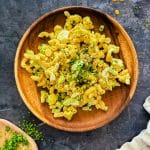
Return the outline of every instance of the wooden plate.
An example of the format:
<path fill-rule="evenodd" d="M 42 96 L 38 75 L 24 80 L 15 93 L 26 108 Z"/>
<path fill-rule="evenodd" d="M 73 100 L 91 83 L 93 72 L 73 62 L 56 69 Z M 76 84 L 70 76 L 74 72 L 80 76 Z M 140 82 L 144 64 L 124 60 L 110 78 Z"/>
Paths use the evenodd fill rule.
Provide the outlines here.
<path fill-rule="evenodd" d="M 122 26 L 114 19 L 110 16 L 104 13 L 94 9 L 85 7 L 71 6 L 73 7 L 67 7 L 55 10 L 47 13 L 34 22 L 27 30 L 24 34 L 18 46 L 15 59 L 15 76 L 17 87 L 22 98 L 24 102 L 33 114 L 41 120 L 49 125 L 59 129 L 68 131 L 77 132 L 92 130 L 105 125 L 117 117 L 127 105 L 131 100 L 136 88 L 138 77 L 138 64 L 137 55 L 133 44 L 130 38 Z M 63 26 L 65 21 L 65 17 L 63 13 L 66 9 L 72 13 L 77 13 L 83 16 L 87 15 L 91 17 L 95 27 L 96 32 L 99 28 L 100 23 L 105 25 L 105 34 L 110 37 L 115 44 L 120 46 L 120 51 L 119 55 L 124 61 L 126 66 L 129 70 L 131 77 L 131 85 L 129 86 L 122 85 L 121 87 L 116 88 L 111 92 L 107 92 L 103 98 L 106 103 L 109 107 L 109 111 L 105 112 L 98 110 L 94 110 L 90 112 L 83 111 L 79 110 L 79 112 L 75 115 L 71 121 L 68 121 L 64 119 L 57 119 L 53 118 L 51 111 L 46 104 L 41 104 L 39 98 L 39 93 L 34 81 L 30 78 L 30 74 L 25 71 L 25 70 L 21 68 L 20 63 L 23 57 L 24 51 L 25 53 L 26 48 L 30 48 L 35 51 L 37 51 L 38 44 L 42 42 L 42 40 L 38 38 L 38 34 L 42 31 L 49 31 L 47 32 L 53 31 L 53 27 L 58 24 Z"/>
<path fill-rule="evenodd" d="M 6 140 L 11 138 L 13 132 L 17 132 L 20 133 L 25 137 L 26 137 L 29 142 L 29 144 L 28 149 L 31 150 L 38 150 L 38 148 L 34 140 L 29 136 L 22 130 L 12 123 L 6 120 L 2 119 L 0 119 L 0 131 L 1 135 L 0 140 L 0 147 L 2 147 L 5 141 Z M 25 150 L 28 148 L 25 146 L 21 145 L 21 147 L 19 147 L 23 150 Z M 6 127 L 9 127 L 10 129 L 10 131 L 8 132 L 6 132 Z"/>

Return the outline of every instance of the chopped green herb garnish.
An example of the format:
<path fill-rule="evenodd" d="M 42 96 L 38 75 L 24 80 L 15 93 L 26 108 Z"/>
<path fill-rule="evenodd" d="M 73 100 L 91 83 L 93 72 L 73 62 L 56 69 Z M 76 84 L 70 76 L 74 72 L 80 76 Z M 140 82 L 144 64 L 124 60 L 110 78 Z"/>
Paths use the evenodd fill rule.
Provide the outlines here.
<path fill-rule="evenodd" d="M 29 143 L 26 137 L 25 137 L 20 133 L 14 132 L 11 138 L 7 140 L 5 140 L 5 142 L 2 148 L 0 148 L 0 150 L 17 150 L 19 145 L 21 144 L 26 145 L 30 144 Z"/>
<path fill-rule="evenodd" d="M 9 132 L 11 130 L 9 126 L 6 126 L 5 129 L 6 132 Z"/>
<path fill-rule="evenodd" d="M 88 53 L 88 48 L 84 48 L 86 49 L 83 49 L 83 53 L 86 54 L 84 53 Z"/>
<path fill-rule="evenodd" d="M 72 58 L 70 62 L 71 65 L 73 65 L 77 59 L 78 58 Z"/>
<path fill-rule="evenodd" d="M 37 125 L 34 123 L 30 122 L 26 120 L 24 120 L 20 122 L 20 125 L 19 125 L 22 130 L 23 130 L 34 139 L 37 140 L 41 140 L 42 138 L 42 134 L 39 130 Z"/>
<path fill-rule="evenodd" d="M 135 6 L 134 5 L 133 10 L 134 13 L 138 13 L 140 11 L 141 7 L 142 6 Z"/>
<path fill-rule="evenodd" d="M 67 94 L 68 93 L 59 93 L 58 96 L 58 101 L 64 100 Z"/>

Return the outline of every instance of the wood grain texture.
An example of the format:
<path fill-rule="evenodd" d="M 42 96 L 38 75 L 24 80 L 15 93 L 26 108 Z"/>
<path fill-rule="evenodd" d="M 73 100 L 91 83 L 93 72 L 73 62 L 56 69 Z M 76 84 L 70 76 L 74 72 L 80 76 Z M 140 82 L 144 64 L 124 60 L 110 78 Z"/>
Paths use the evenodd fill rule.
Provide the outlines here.
<path fill-rule="evenodd" d="M 5 142 L 6 139 L 10 139 L 12 135 L 12 132 L 16 132 L 20 133 L 25 137 L 26 137 L 29 143 L 29 150 L 38 150 L 38 148 L 34 140 L 23 131 L 15 125 L 12 123 L 4 119 L 0 119 L 0 131 L 1 135 L 0 140 L 0 147 L 2 147 Z M 7 127 L 10 127 L 10 131 L 8 132 L 7 133 L 5 128 Z M 27 149 L 25 148 L 22 144 L 20 148 L 23 150 Z"/>
<path fill-rule="evenodd" d="M 138 62 L 136 53 L 135 49 L 131 40 L 123 28 L 118 22 L 108 15 L 96 10 L 84 7 L 66 7 L 47 13 L 41 17 L 31 25 L 25 33 L 21 40 L 17 49 L 15 60 L 15 77 L 18 89 L 21 96 L 23 100 L 32 113 L 38 117 L 41 120 L 49 125 L 59 129 L 68 131 L 77 132 L 87 131 L 101 127 L 108 123 L 117 117 L 130 101 L 134 93 L 137 84 L 138 76 Z M 30 78 L 30 74 L 28 74 L 25 70 L 21 68 L 20 63 L 23 57 L 23 55 L 27 47 L 28 48 L 33 50 L 36 52 L 38 45 L 43 41 L 38 38 L 38 34 L 42 31 L 46 31 L 51 32 L 56 24 L 63 25 L 65 21 L 65 17 L 63 14 L 64 10 L 68 10 L 71 13 L 77 13 L 82 16 L 86 16 L 86 15 L 90 16 L 94 24 L 96 32 L 100 24 L 104 23 L 106 27 L 104 31 L 106 35 L 110 37 L 115 44 L 120 46 L 120 52 L 119 56 L 124 60 L 126 66 L 129 70 L 131 77 L 131 85 L 129 86 L 122 85 L 121 87 L 116 88 L 111 92 L 106 93 L 103 98 L 105 102 L 109 107 L 108 112 L 104 112 L 99 110 L 94 109 L 92 112 L 88 112 L 79 110 L 79 112 L 75 115 L 71 121 L 68 121 L 64 119 L 55 119 L 52 114 L 51 111 L 46 104 L 41 104 L 39 97 L 39 91 L 36 86 L 34 81 Z"/>

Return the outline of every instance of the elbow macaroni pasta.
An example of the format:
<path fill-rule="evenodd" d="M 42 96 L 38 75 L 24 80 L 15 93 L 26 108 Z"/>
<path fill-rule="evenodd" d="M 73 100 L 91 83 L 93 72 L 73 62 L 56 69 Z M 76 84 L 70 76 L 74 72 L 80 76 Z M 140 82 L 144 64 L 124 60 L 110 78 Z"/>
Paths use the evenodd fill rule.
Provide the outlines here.
<path fill-rule="evenodd" d="M 38 53 L 35 54 L 31 49 L 27 49 L 25 53 L 21 63 L 21 67 L 31 74 L 31 78 L 36 82 L 38 87 L 40 87 L 41 95 L 41 103 L 47 103 L 52 112 L 56 118 L 61 117 L 71 120 L 72 116 L 77 113 L 77 108 L 79 107 L 86 111 L 91 111 L 93 106 L 104 111 L 109 110 L 102 98 L 106 91 L 111 91 L 114 87 L 118 86 L 122 83 L 129 85 L 130 83 L 130 76 L 128 70 L 121 59 L 115 58 L 113 54 L 119 54 L 119 47 L 111 43 L 111 39 L 105 36 L 102 32 L 104 29 L 103 25 L 100 26 L 100 32 L 93 32 L 94 26 L 89 16 L 83 17 L 77 14 L 70 15 L 69 11 L 65 11 L 66 21 L 64 27 L 59 26 L 61 25 L 56 25 L 53 32 L 49 33 L 45 31 L 39 33 L 38 38 L 48 38 L 48 44 L 41 43 L 38 47 Z"/>

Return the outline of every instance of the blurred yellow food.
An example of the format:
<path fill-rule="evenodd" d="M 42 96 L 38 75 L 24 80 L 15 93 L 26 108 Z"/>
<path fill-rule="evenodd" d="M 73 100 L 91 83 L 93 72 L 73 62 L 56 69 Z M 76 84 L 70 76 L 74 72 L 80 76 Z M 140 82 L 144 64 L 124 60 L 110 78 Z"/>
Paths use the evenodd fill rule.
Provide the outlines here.
<path fill-rule="evenodd" d="M 120 10 L 116 9 L 115 12 L 116 15 L 119 15 L 120 14 Z"/>

